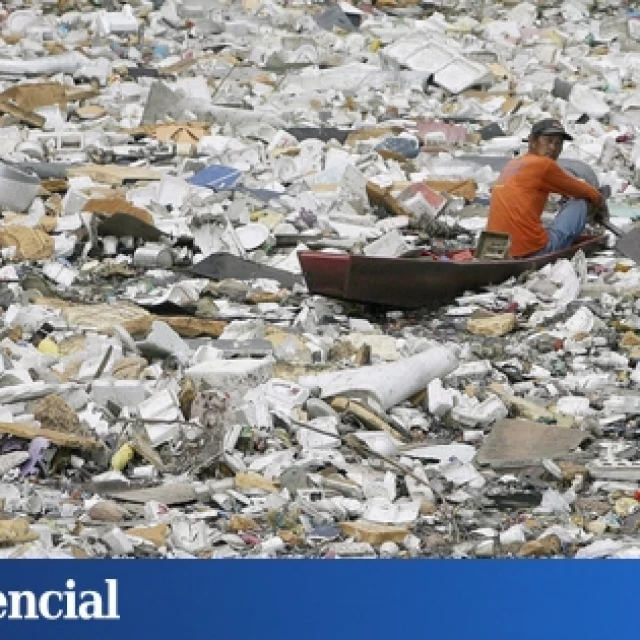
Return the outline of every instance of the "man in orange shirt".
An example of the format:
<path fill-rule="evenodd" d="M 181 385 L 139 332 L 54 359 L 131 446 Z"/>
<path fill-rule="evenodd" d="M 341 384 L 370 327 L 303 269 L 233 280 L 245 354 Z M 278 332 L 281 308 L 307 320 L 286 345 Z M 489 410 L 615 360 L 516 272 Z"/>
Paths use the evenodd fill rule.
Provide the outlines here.
<path fill-rule="evenodd" d="M 502 171 L 492 192 L 487 230 L 509 234 L 511 238 L 511 256 L 524 257 L 554 252 L 571 245 L 584 229 L 591 203 L 594 219 L 603 218 L 608 211 L 603 197 L 597 189 L 565 172 L 556 162 L 562 150 L 564 141 L 573 139 L 558 120 L 547 119 L 534 124 L 528 139 L 529 146 L 527 154 L 509 161 Z M 547 229 L 542 225 L 541 218 L 550 193 L 555 193 L 570 198 L 559 210 L 552 224 Z"/>

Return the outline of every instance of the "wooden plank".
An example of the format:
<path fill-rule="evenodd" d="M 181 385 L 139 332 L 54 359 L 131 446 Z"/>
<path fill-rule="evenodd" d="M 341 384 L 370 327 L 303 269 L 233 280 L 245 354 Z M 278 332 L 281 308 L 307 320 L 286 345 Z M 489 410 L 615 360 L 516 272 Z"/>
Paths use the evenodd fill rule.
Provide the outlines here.
<path fill-rule="evenodd" d="M 119 501 L 143 504 L 151 501 L 155 501 L 170 506 L 189 503 L 197 501 L 197 496 L 193 485 L 186 483 L 175 483 L 150 488 L 121 491 L 111 491 L 105 494 L 109 497 Z"/>
<path fill-rule="evenodd" d="M 74 449 L 91 449 L 100 448 L 103 446 L 101 442 L 95 439 L 49 429 L 40 428 L 30 425 L 22 423 L 14 423 L 0 422 L 0 433 L 30 440 L 40 437 L 48 440 L 56 445 Z"/>
<path fill-rule="evenodd" d="M 400 543 L 405 539 L 409 532 L 407 527 L 379 524 L 362 520 L 357 521 L 341 522 L 339 526 L 345 535 L 352 537 L 357 541 L 366 542 L 374 545 L 378 545 L 387 542 L 395 542 Z"/>
<path fill-rule="evenodd" d="M 27 110 L 21 108 L 16 105 L 6 102 L 0 100 L 0 113 L 8 114 L 9 115 L 24 123 L 37 128 L 42 128 L 46 121 L 44 117 Z"/>
<path fill-rule="evenodd" d="M 394 438 L 406 442 L 406 438 L 389 424 L 382 419 L 369 409 L 361 404 L 355 401 L 345 397 L 338 396 L 333 399 L 330 406 L 335 410 L 342 413 L 347 412 L 352 414 L 363 421 L 372 428 L 379 431 L 384 431 Z"/>
<path fill-rule="evenodd" d="M 189 316 L 163 316 L 147 315 L 123 321 L 122 325 L 131 335 L 136 337 L 149 335 L 154 321 L 163 322 L 167 324 L 182 337 L 193 338 L 203 336 L 218 338 L 228 323 L 225 321 L 211 320 L 191 317 Z"/>
<path fill-rule="evenodd" d="M 120 185 L 127 181 L 152 181 L 161 180 L 165 172 L 154 169 L 143 167 L 137 167 L 114 165 L 84 165 L 67 169 L 67 177 L 89 176 L 96 181 L 112 185 Z"/>
<path fill-rule="evenodd" d="M 366 186 L 367 195 L 369 199 L 370 204 L 374 206 L 378 206 L 398 216 L 406 216 L 411 217 L 411 213 L 405 209 L 397 199 L 391 195 L 391 189 L 387 187 L 381 187 L 372 182 L 368 182 Z"/>
<path fill-rule="evenodd" d="M 221 335 L 228 322 L 226 321 L 207 319 L 188 316 L 154 316 L 154 320 L 165 322 L 182 337 L 193 338 L 202 336 L 218 338 Z"/>
<path fill-rule="evenodd" d="M 53 309 L 61 309 L 69 326 L 94 330 L 100 333 L 113 334 L 113 325 L 120 324 L 133 336 L 146 336 L 151 330 L 151 326 L 154 321 L 165 322 L 182 337 L 192 338 L 202 336 L 218 338 L 228 323 L 227 321 L 187 316 L 164 316 L 151 314 L 146 310 L 131 303 L 109 304 L 72 304 L 66 301 L 53 298 L 39 297 L 34 299 L 34 303 Z"/>

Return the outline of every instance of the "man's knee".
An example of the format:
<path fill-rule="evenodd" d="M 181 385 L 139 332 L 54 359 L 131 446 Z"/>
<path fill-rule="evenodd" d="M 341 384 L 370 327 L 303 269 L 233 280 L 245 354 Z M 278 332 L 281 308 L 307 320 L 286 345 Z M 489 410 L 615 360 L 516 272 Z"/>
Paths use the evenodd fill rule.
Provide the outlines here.
<path fill-rule="evenodd" d="M 581 230 L 586 225 L 588 213 L 588 202 L 584 200 L 575 200 L 575 212 L 578 222 L 577 226 L 581 226 Z"/>
<path fill-rule="evenodd" d="M 552 224 L 548 229 L 548 242 L 544 251 L 548 253 L 560 250 L 570 246 L 583 231 L 587 221 L 588 203 L 583 200 L 570 200 L 565 205 L 557 214 Z"/>
<path fill-rule="evenodd" d="M 570 200 L 557 215 L 553 225 L 563 236 L 570 237 L 574 237 L 581 233 L 586 224 L 588 211 L 588 203 L 584 200 Z"/>

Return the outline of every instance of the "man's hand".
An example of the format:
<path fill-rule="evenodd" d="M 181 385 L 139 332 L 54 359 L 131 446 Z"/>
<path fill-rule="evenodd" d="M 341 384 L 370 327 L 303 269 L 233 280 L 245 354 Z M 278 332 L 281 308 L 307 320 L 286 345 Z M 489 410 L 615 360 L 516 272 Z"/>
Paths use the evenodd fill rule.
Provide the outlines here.
<path fill-rule="evenodd" d="M 611 193 L 611 189 L 609 184 L 599 188 L 600 198 L 598 202 L 589 204 L 588 217 L 592 224 L 599 224 L 608 219 L 610 215 L 608 209 L 607 200 Z"/>
<path fill-rule="evenodd" d="M 603 197 L 600 202 L 595 204 L 591 204 L 589 208 L 588 215 L 589 218 L 592 223 L 602 223 L 603 220 L 607 220 L 610 216 L 608 206 L 606 202 Z"/>

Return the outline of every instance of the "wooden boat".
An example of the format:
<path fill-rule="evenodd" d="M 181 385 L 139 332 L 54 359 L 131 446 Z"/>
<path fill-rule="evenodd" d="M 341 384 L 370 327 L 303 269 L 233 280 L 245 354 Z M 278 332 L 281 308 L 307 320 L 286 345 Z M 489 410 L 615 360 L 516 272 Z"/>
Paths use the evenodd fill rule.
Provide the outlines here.
<path fill-rule="evenodd" d="M 397 308 L 414 308 L 434 306 L 453 299 L 469 291 L 475 291 L 487 285 L 498 284 L 510 278 L 542 267 L 561 258 L 570 258 L 579 250 L 589 253 L 606 246 L 606 237 L 602 235 L 583 235 L 572 246 L 557 252 L 537 257 L 517 259 L 487 260 L 474 259 L 472 251 L 447 252 L 442 254 L 424 253 L 417 257 L 387 258 L 313 251 L 301 251 L 298 255 L 307 286 L 311 293 L 344 300 L 382 305 Z"/>

